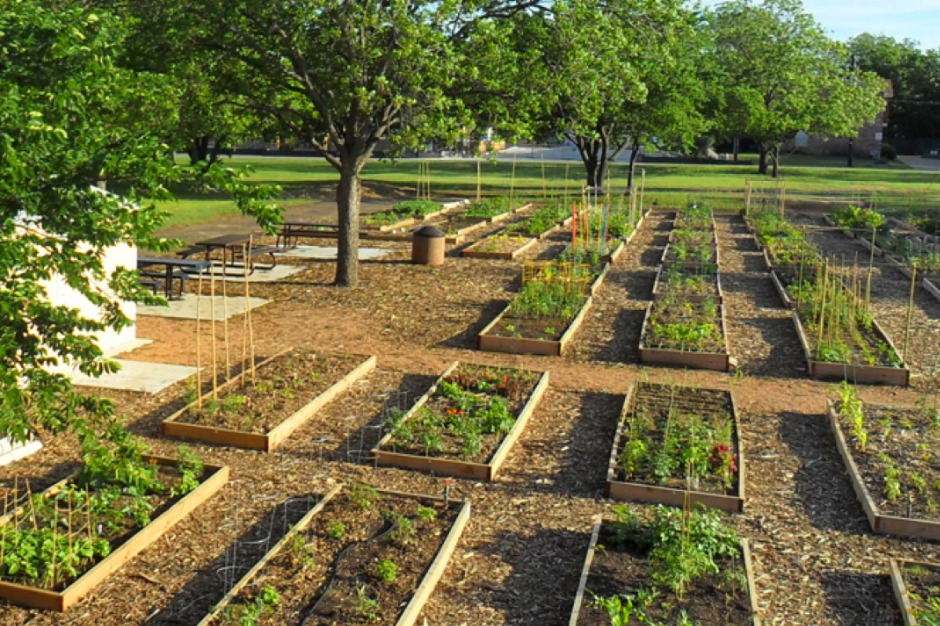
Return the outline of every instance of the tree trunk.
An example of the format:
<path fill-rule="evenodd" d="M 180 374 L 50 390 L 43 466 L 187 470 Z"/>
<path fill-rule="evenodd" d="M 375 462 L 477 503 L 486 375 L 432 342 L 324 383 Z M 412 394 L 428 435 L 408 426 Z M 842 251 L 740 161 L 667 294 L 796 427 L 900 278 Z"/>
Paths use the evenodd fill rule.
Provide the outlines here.
<path fill-rule="evenodd" d="M 768 170 L 767 161 L 768 150 L 762 142 L 758 146 L 759 154 L 758 173 L 762 175 L 767 175 Z"/>
<path fill-rule="evenodd" d="M 187 148 L 187 152 L 190 159 L 190 166 L 194 166 L 200 162 L 207 162 L 209 155 L 209 147 L 210 137 L 206 135 L 194 138 L 190 142 Z"/>
<path fill-rule="evenodd" d="M 335 285 L 346 287 L 356 287 L 358 280 L 359 216 L 361 189 L 360 172 L 364 161 L 359 159 L 344 159 L 340 173 L 340 179 L 337 191 L 338 224 L 339 228 L 337 265 L 335 279 Z"/>
<path fill-rule="evenodd" d="M 633 194 L 634 183 L 635 165 L 639 152 L 640 143 L 639 140 L 634 140 L 631 145 L 631 153 L 628 168 L 628 175 L 627 194 Z"/>
<path fill-rule="evenodd" d="M 773 167 L 772 172 L 772 178 L 778 178 L 779 162 L 779 146 L 774 146 L 771 150 L 771 155 Z"/>
<path fill-rule="evenodd" d="M 733 142 L 733 162 L 737 163 L 739 159 L 739 137 L 734 135 Z"/>

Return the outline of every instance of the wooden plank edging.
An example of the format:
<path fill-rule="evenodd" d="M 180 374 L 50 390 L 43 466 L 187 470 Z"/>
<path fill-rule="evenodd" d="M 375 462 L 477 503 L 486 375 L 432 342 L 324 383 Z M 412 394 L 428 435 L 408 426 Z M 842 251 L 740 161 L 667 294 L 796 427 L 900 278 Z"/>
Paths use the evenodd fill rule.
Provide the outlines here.
<path fill-rule="evenodd" d="M 522 337 L 508 337 L 490 334 L 491 330 L 509 313 L 511 305 L 507 305 L 490 324 L 485 327 L 477 336 L 478 349 L 484 351 L 498 352 L 516 354 L 534 354 L 550 356 L 561 356 L 582 323 L 593 303 L 593 298 L 588 295 L 577 315 L 569 322 L 567 328 L 558 340 Z"/>
<path fill-rule="evenodd" d="M 612 520 L 606 519 L 601 515 L 595 515 L 594 524 L 586 554 L 568 626 L 578 626 L 581 608 L 584 603 L 587 582 L 598 542 L 601 528 L 605 523 L 612 523 Z M 754 580 L 751 555 L 747 538 L 740 538 L 740 546 L 748 593 L 751 613 L 751 626 L 761 626 L 761 621 L 758 610 L 756 588 Z"/>
<path fill-rule="evenodd" d="M 461 256 L 472 258 L 506 260 L 513 260 L 522 254 L 538 242 L 538 238 L 529 238 L 518 247 L 509 252 L 488 251 L 476 249 L 484 245 L 489 238 L 484 238 L 461 251 Z"/>
<path fill-rule="evenodd" d="M 451 500 L 453 504 L 461 506 L 459 512 L 430 565 L 425 572 L 403 612 L 396 622 L 396 626 L 413 626 L 416 622 L 417 618 L 443 574 L 469 519 L 471 508 L 470 501 Z M 306 529 L 317 515 L 324 509 L 328 502 L 343 489 L 345 485 L 339 484 L 325 495 L 297 522 L 284 535 L 228 592 L 196 626 L 210 626 L 245 586 L 299 533 Z M 408 493 L 390 490 L 378 489 L 379 494 L 388 496 L 410 498 L 443 502 L 442 497 Z"/>
<path fill-rule="evenodd" d="M 421 456 L 413 454 L 385 450 L 381 448 L 388 445 L 392 438 L 392 432 L 387 432 L 370 452 L 378 464 L 395 466 L 418 470 L 431 471 L 441 474 L 486 481 L 491 481 L 495 479 L 509 451 L 524 429 L 532 413 L 548 386 L 549 372 L 540 372 L 540 379 L 520 410 L 512 427 L 486 463 L 476 463 L 444 457 Z M 402 421 L 409 419 L 432 397 L 444 379 L 448 376 L 460 365 L 460 361 L 454 361 L 430 388 L 403 417 Z"/>
<path fill-rule="evenodd" d="M 938 566 L 931 563 L 892 558 L 889 560 L 890 576 L 894 595 L 901 613 L 905 626 L 919 626 L 919 621 L 915 616 L 909 593 L 903 572 L 907 566 L 919 566 L 937 570 Z"/>
<path fill-rule="evenodd" d="M 612 499 L 621 500 L 633 500 L 650 503 L 682 507 L 687 503 L 692 504 L 700 503 L 706 506 L 730 512 L 743 512 L 746 502 L 745 489 L 746 479 L 743 441 L 741 435 L 741 422 L 732 391 L 727 391 L 734 425 L 734 451 L 737 455 L 738 463 L 737 485 L 733 495 L 654 485 L 646 483 L 616 480 L 618 453 L 625 423 L 636 397 L 637 383 L 633 382 L 630 387 L 622 407 L 609 460 L 606 484 L 606 495 Z"/>
<path fill-rule="evenodd" d="M 919 518 L 906 518 L 882 513 L 864 481 L 852 454 L 841 427 L 832 401 L 830 400 L 828 410 L 829 424 L 834 436 L 839 453 L 842 458 L 853 489 L 865 512 L 871 528 L 874 533 L 926 539 L 940 541 L 940 522 Z"/>
<path fill-rule="evenodd" d="M 315 415 L 319 410 L 362 378 L 376 368 L 377 358 L 373 355 L 368 357 L 352 370 L 266 433 L 255 433 L 229 428 L 177 421 L 186 413 L 196 406 L 195 402 L 174 413 L 162 422 L 160 431 L 163 435 L 197 440 L 240 448 L 271 452 L 278 448 L 290 435 Z M 258 367 L 268 364 L 277 358 L 291 352 L 290 348 L 262 362 Z M 219 387 L 220 392 L 234 386 L 231 382 Z M 203 402 L 212 396 L 210 392 L 203 396 Z"/>
<path fill-rule="evenodd" d="M 78 602 L 95 587 L 149 546 L 221 489 L 229 479 L 230 470 L 228 466 L 216 466 L 205 464 L 204 469 L 208 474 L 194 490 L 185 495 L 144 527 L 138 530 L 107 556 L 77 578 L 62 591 L 53 591 L 16 583 L 0 581 L 0 598 L 34 608 L 64 612 Z M 163 457 L 150 456 L 145 457 L 163 466 L 176 465 L 176 460 Z M 60 489 L 63 484 L 72 479 L 74 475 L 51 487 L 45 493 Z"/>

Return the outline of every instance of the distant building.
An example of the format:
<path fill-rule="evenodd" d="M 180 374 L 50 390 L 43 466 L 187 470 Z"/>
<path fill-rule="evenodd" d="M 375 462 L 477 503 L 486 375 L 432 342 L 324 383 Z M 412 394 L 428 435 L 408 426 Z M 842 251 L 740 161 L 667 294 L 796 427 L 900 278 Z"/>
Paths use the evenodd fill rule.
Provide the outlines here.
<path fill-rule="evenodd" d="M 843 156 L 848 154 L 851 141 L 853 155 L 870 157 L 876 159 L 881 158 L 881 153 L 884 142 L 884 130 L 887 125 L 887 101 L 885 110 L 878 114 L 874 120 L 863 126 L 855 137 L 823 138 L 800 131 L 793 139 L 784 143 L 783 151 L 791 151 L 795 150 L 812 155 L 834 155 Z M 886 101 L 893 97 L 893 88 L 891 82 L 886 80 L 885 90 L 882 94 Z"/>

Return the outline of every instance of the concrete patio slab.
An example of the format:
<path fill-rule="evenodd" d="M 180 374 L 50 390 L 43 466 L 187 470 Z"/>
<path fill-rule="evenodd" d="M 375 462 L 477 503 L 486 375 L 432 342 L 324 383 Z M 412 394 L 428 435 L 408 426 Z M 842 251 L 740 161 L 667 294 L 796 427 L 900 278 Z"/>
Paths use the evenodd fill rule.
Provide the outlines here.
<path fill-rule="evenodd" d="M 126 360 L 122 359 L 113 359 L 121 366 L 117 373 L 104 375 L 98 378 L 89 377 L 74 369 L 58 369 L 70 377 L 74 385 L 85 387 L 96 387 L 109 389 L 135 391 L 154 394 L 196 373 L 197 368 L 189 366 Z"/>
<path fill-rule="evenodd" d="M 226 298 L 220 295 L 213 296 L 190 294 L 185 294 L 181 299 L 170 301 L 168 306 L 138 306 L 138 316 L 150 316 L 197 320 L 197 307 L 200 319 L 210 321 L 213 299 L 215 303 L 215 314 L 216 320 L 222 320 L 227 311 L 228 318 L 245 313 L 249 309 L 253 310 L 270 302 L 270 300 L 250 296 L 246 307 L 246 299 L 242 296 L 231 295 Z"/>
<path fill-rule="evenodd" d="M 314 246 L 302 245 L 292 248 L 288 248 L 286 251 L 277 253 L 279 257 L 284 258 L 316 259 L 325 260 L 335 260 L 337 257 L 337 247 L 327 246 Z M 363 247 L 365 248 L 359 248 L 359 260 L 368 260 L 381 258 L 390 254 L 392 250 L 387 249 Z"/>
<path fill-rule="evenodd" d="M 302 266 L 290 265 L 280 265 L 280 264 L 271 269 L 257 269 L 247 277 L 249 283 L 268 283 L 278 281 L 304 271 L 306 268 Z M 224 280 L 229 283 L 234 282 L 241 283 L 245 283 L 245 276 L 242 272 L 241 268 L 229 269 L 223 274 L 221 266 L 213 266 L 210 270 L 211 274 L 214 274 L 217 280 Z M 190 278 L 190 284 L 196 284 Z M 204 283 L 208 277 L 203 277 Z"/>

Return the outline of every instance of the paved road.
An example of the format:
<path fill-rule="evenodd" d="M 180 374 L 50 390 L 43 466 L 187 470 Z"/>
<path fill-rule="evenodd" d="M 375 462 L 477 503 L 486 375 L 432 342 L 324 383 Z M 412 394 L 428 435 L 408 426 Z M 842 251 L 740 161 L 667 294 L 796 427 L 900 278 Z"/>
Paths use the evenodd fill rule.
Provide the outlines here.
<path fill-rule="evenodd" d="M 940 159 L 930 159 L 917 156 L 911 156 L 907 155 L 903 156 L 898 155 L 898 159 L 916 170 L 940 172 Z"/>

